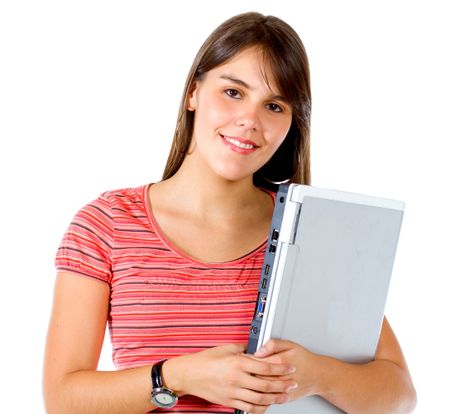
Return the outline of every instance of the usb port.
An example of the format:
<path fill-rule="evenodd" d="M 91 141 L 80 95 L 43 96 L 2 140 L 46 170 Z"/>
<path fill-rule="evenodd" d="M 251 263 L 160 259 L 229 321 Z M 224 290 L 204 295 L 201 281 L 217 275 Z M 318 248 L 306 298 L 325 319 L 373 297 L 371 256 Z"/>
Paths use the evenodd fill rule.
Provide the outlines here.
<path fill-rule="evenodd" d="M 270 244 L 269 248 L 269 252 L 273 254 L 274 254 L 276 250 L 276 246 L 274 244 Z"/>
<path fill-rule="evenodd" d="M 268 275 L 270 271 L 270 265 L 268 264 L 266 264 L 264 272 L 264 275 Z"/>
<path fill-rule="evenodd" d="M 272 234 L 272 239 L 273 241 L 277 241 L 279 236 L 279 232 L 278 230 L 274 228 Z"/>
<path fill-rule="evenodd" d="M 265 277 L 262 282 L 262 289 L 266 289 L 267 285 L 267 280 Z"/>

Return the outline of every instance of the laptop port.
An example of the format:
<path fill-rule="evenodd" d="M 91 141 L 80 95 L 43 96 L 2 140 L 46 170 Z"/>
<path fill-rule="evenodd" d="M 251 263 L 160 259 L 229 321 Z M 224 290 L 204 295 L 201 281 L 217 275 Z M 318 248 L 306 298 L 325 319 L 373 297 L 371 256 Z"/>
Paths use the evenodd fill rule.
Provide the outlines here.
<path fill-rule="evenodd" d="M 269 248 L 269 252 L 273 254 L 274 254 L 276 250 L 276 246 L 274 244 L 270 244 Z"/>
<path fill-rule="evenodd" d="M 262 295 L 258 303 L 257 314 L 258 317 L 261 318 L 263 317 L 266 303 L 266 296 L 264 295 Z"/>
<path fill-rule="evenodd" d="M 267 285 L 267 280 L 265 277 L 262 282 L 262 289 L 266 289 Z"/>
<path fill-rule="evenodd" d="M 279 236 L 279 231 L 277 229 L 273 229 L 272 235 L 272 239 L 273 241 L 277 241 Z"/>
<path fill-rule="evenodd" d="M 264 275 L 268 275 L 270 271 L 270 265 L 268 264 L 266 264 L 264 272 Z"/>

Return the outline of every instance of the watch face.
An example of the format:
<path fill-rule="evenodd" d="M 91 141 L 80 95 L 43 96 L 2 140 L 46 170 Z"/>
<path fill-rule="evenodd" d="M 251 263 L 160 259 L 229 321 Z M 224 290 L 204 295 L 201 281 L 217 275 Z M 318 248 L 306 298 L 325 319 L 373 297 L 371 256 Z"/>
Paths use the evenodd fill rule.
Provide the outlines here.
<path fill-rule="evenodd" d="M 152 397 L 152 401 L 156 406 L 164 408 L 170 408 L 176 405 L 177 401 L 177 397 L 169 390 L 162 389 L 158 389 L 153 392 Z"/>

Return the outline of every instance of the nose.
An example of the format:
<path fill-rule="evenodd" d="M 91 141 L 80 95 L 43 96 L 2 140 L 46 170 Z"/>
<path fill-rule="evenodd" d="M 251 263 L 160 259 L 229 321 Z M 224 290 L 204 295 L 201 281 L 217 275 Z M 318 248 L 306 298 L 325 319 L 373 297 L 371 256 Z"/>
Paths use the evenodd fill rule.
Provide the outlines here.
<path fill-rule="evenodd" d="M 257 130 L 259 127 L 260 121 L 258 112 L 256 108 L 252 106 L 247 105 L 245 108 L 241 108 L 241 110 L 236 116 L 235 122 L 236 126 L 242 127 L 248 129 Z"/>

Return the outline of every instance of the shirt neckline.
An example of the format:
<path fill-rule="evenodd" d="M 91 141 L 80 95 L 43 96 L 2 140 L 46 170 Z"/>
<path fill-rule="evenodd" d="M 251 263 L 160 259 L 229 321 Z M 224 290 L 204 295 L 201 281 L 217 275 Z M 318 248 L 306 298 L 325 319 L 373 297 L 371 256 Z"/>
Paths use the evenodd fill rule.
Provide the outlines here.
<path fill-rule="evenodd" d="M 143 186 L 143 192 L 142 197 L 144 201 L 145 212 L 150 222 L 157 237 L 173 252 L 180 257 L 193 263 L 204 266 L 219 265 L 230 265 L 239 263 L 252 257 L 257 254 L 260 250 L 264 251 L 268 240 L 268 235 L 264 241 L 251 251 L 238 258 L 223 262 L 207 262 L 196 259 L 190 256 L 181 249 L 171 243 L 167 238 L 154 217 L 149 197 L 149 188 L 154 183 L 149 183 Z M 257 187 L 262 191 L 267 192 L 271 197 L 275 205 L 275 199 L 276 195 L 265 189 L 260 187 Z"/>

